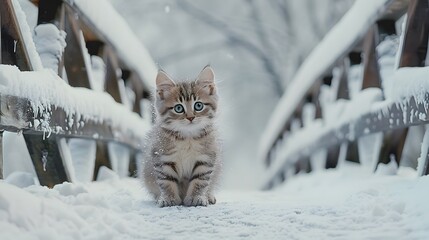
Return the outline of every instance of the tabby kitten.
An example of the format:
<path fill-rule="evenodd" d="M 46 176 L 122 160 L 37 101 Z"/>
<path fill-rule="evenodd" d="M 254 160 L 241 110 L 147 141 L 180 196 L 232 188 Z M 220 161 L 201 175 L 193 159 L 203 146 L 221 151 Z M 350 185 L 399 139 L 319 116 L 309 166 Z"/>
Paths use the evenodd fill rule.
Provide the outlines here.
<path fill-rule="evenodd" d="M 164 71 L 159 71 L 156 80 L 156 91 L 155 106 L 157 114 L 156 121 L 149 135 L 149 144 L 146 154 L 143 172 L 143 179 L 147 188 L 154 196 L 159 207 L 171 206 L 183 204 L 187 206 L 206 206 L 210 204 L 215 204 L 216 200 L 213 193 L 219 174 L 221 165 L 219 157 L 219 148 L 214 123 L 216 114 L 218 97 L 214 80 L 214 72 L 210 66 L 205 66 L 195 81 L 174 82 Z"/>

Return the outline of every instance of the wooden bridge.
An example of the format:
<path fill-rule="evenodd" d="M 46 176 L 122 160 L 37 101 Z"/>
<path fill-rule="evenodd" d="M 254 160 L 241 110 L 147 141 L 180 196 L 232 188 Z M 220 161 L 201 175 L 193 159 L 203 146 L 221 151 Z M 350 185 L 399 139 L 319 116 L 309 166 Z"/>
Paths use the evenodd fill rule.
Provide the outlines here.
<path fill-rule="evenodd" d="M 121 17 L 114 11 L 110 5 L 100 6 L 92 1 L 47 0 L 31 1 L 37 14 L 34 38 L 24 14 L 17 0 L 4 0 L 0 6 L 1 24 L 1 55 L 0 80 L 2 87 L 0 94 L 1 113 L 0 120 L 1 131 L 17 132 L 23 135 L 40 183 L 50 187 L 58 183 L 74 180 L 67 143 L 71 139 L 88 139 L 97 146 L 92 179 L 96 179 L 99 168 L 104 165 L 115 170 L 116 164 L 112 162 L 110 148 L 120 147 L 129 153 L 129 175 L 136 175 L 136 159 L 142 148 L 144 134 L 148 129 L 152 121 L 152 112 L 149 97 L 157 69 L 148 53 L 136 38 Z M 104 16 L 99 16 L 95 10 L 102 7 Z M 117 28 L 111 29 L 113 22 Z"/>
<path fill-rule="evenodd" d="M 406 149 L 413 147 L 410 141 L 415 140 L 422 144 L 421 153 L 409 152 L 414 158 L 407 164 L 416 168 L 416 159 L 419 158 L 417 169 L 420 175 L 428 174 L 428 141 L 423 139 L 429 138 L 429 132 L 424 129 L 429 120 L 428 112 L 429 90 L 427 85 L 429 74 L 427 55 L 429 18 L 427 1 L 413 0 L 409 1 L 393 0 L 384 1 L 357 2 L 342 19 L 326 36 L 309 56 L 298 71 L 271 117 L 261 142 L 260 159 L 266 167 L 267 173 L 263 183 L 263 188 L 270 189 L 296 173 L 313 171 L 322 168 L 332 168 L 339 167 L 346 161 L 357 162 L 371 171 L 375 171 L 379 163 L 389 163 L 392 159 L 401 165 Z"/>
<path fill-rule="evenodd" d="M 262 188 L 270 189 L 296 173 L 313 171 L 323 168 L 339 167 L 346 161 L 358 162 L 371 171 L 375 171 L 379 163 L 389 163 L 392 159 L 398 164 L 404 164 L 404 154 L 413 138 L 423 143 L 419 154 L 409 150 L 408 165 L 417 167 L 420 175 L 428 174 L 428 150 L 429 132 L 424 129 L 428 121 L 429 91 L 427 60 L 429 9 L 428 2 L 420 0 L 378 0 L 365 3 L 359 1 L 328 34 L 301 66 L 272 115 L 260 144 L 260 160 L 267 168 Z M 139 156 L 144 144 L 144 136 L 152 122 L 152 111 L 149 97 L 156 71 L 153 61 L 123 20 L 109 6 L 97 6 L 93 1 L 75 0 L 31 0 L 38 15 L 33 35 L 17 0 L 4 0 L 0 6 L 1 26 L 0 104 L 0 131 L 18 132 L 24 138 L 40 183 L 49 187 L 62 182 L 75 180 L 67 143 L 73 139 L 86 139 L 97 148 L 91 179 L 96 179 L 100 166 L 106 166 L 116 171 L 121 171 L 112 156 L 112 148 L 123 148 L 127 153 L 128 175 L 135 175 Z M 92 10 L 103 7 L 103 17 Z"/>

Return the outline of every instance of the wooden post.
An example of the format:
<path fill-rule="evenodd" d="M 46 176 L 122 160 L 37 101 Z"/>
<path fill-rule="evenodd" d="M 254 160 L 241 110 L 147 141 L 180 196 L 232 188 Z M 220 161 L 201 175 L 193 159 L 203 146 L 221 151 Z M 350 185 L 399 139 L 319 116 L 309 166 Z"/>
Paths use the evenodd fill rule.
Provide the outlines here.
<path fill-rule="evenodd" d="M 3 16 L 2 12 L 2 8 L 5 6 L 1 5 L 0 6 L 0 64 L 4 63 L 2 62 L 2 58 L 3 53 L 2 46 L 3 44 L 2 41 L 3 43 L 2 38 L 2 14 Z"/>
<path fill-rule="evenodd" d="M 84 51 L 86 51 L 82 37 L 82 33 L 76 21 L 74 12 L 68 7 L 66 7 L 65 12 L 65 17 L 64 21 L 66 34 L 66 43 L 67 45 L 64 51 L 64 63 L 67 74 L 67 77 L 70 85 L 74 87 L 80 87 L 91 88 L 90 83 L 89 76 L 87 70 L 89 63 L 85 63 Z"/>
<path fill-rule="evenodd" d="M 3 131 L 0 131 L 0 179 L 3 179 Z"/>
<path fill-rule="evenodd" d="M 429 5 L 428 1 L 422 0 L 411 0 L 409 6 L 407 14 L 408 15 L 407 20 L 406 28 L 404 32 L 404 36 L 401 55 L 399 67 L 404 67 L 425 66 L 425 62 L 427 51 L 428 44 L 429 24 L 429 18 L 428 13 Z"/>
<path fill-rule="evenodd" d="M 1 63 L 5 64 L 16 65 L 20 70 L 25 71 L 33 70 L 33 67 L 30 61 L 28 52 L 27 52 L 17 17 L 15 14 L 11 0 L 4 0 L 0 5 L 0 9 L 1 39 Z"/>
<path fill-rule="evenodd" d="M 376 24 L 369 29 L 369 30 L 364 40 L 363 45 L 363 54 L 364 60 L 363 58 L 364 71 L 363 76 L 362 89 L 364 89 L 372 87 L 381 88 L 381 79 L 379 71 L 378 60 L 376 51 L 376 47 L 378 43 L 378 30 Z"/>
<path fill-rule="evenodd" d="M 56 136 L 52 136 L 49 138 L 43 139 L 43 136 L 40 135 L 24 134 L 24 138 L 36 171 L 40 184 L 52 188 L 54 185 L 63 183 L 70 180 L 66 172 L 57 141 Z"/>
<path fill-rule="evenodd" d="M 417 67 L 424 66 L 427 52 L 429 28 L 429 18 L 427 15 L 429 8 L 428 1 L 415 0 L 411 0 L 407 13 L 408 17 L 405 31 L 404 32 L 403 47 L 398 51 L 402 50 L 400 60 L 399 67 Z M 379 163 L 389 163 L 392 155 L 399 165 L 408 131 L 407 127 L 405 129 L 401 129 L 395 130 L 385 133 L 383 145 L 379 158 Z"/>
<path fill-rule="evenodd" d="M 104 57 L 106 65 L 106 79 L 105 83 L 106 91 L 107 92 L 113 97 L 116 102 L 121 103 L 122 103 L 122 98 L 119 90 L 118 77 L 117 72 L 119 69 L 119 67 L 117 59 L 113 56 L 112 51 L 112 49 L 106 47 L 104 53 Z"/>
<path fill-rule="evenodd" d="M 96 155 L 94 171 L 93 179 L 94 181 L 96 180 L 101 166 L 105 166 L 109 168 L 110 169 L 112 169 L 111 163 L 109 157 L 107 142 L 97 141 L 96 151 Z"/>
<path fill-rule="evenodd" d="M 130 154 L 129 169 L 129 176 L 132 177 L 136 177 L 138 176 L 137 167 L 137 151 L 133 150 L 130 150 Z"/>

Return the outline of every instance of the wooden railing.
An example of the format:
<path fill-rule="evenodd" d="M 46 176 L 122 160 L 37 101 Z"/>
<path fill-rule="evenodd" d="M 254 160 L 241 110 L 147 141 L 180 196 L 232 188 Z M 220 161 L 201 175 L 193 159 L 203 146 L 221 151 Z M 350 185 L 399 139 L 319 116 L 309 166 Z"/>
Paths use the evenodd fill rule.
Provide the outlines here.
<path fill-rule="evenodd" d="M 414 128 L 414 132 L 425 132 L 425 139 L 429 137 L 429 133 L 423 128 L 429 121 L 429 88 L 425 88 L 423 82 L 429 80 L 428 61 L 428 45 L 429 9 L 427 1 L 413 0 L 409 1 L 391 0 L 370 2 L 358 1 L 337 25 L 330 32 L 302 65 L 270 119 L 261 143 L 260 157 L 267 169 L 262 188 L 269 189 L 286 180 L 289 176 L 302 172 L 314 171 L 320 168 L 333 168 L 341 165 L 346 161 L 358 162 L 370 170 L 375 171 L 379 163 L 388 163 L 393 160 L 400 164 L 407 141 L 416 140 L 422 144 L 418 170 L 420 175 L 429 174 L 427 150 L 429 143 L 416 134 L 410 134 L 410 129 Z M 397 33 L 401 26 L 400 22 L 404 22 L 401 37 Z M 399 41 L 399 48 L 395 50 L 395 41 Z M 363 4 L 371 5 L 364 8 Z"/>
<path fill-rule="evenodd" d="M 149 97 L 157 70 L 150 56 L 116 12 L 108 5 L 96 6 L 100 1 L 47 0 L 31 1 L 38 11 L 37 25 L 33 39 L 33 31 L 29 29 L 24 13 L 16 0 L 4 0 L 0 5 L 1 27 L 1 40 L 0 75 L 0 82 L 5 84 L 0 93 L 0 132 L 7 131 L 22 133 L 40 183 L 50 187 L 65 181 L 73 181 L 72 167 L 66 150 L 69 139 L 74 138 L 88 139 L 96 143 L 96 152 L 93 179 L 97 178 L 98 171 L 101 166 L 113 167 L 109 149 L 111 143 L 121 146 L 129 152 L 129 175 L 136 175 L 137 155 L 143 150 L 144 134 L 152 122 L 152 112 Z M 39 93 L 29 94 L 21 90 L 46 84 L 52 84 L 56 81 L 67 83 L 55 88 L 51 85 L 44 87 L 50 98 L 45 100 Z M 28 82 L 20 82 L 24 76 L 35 79 Z M 51 80 L 37 83 L 43 76 Z M 50 68 L 58 75 L 52 74 L 43 68 Z M 39 30 L 44 26 L 50 30 L 45 31 Z M 43 41 L 54 41 L 45 46 Z M 102 11 L 104 16 L 96 14 Z M 6 65 L 15 65 L 18 69 Z M 55 35 L 55 29 L 59 34 Z M 2 151 L 14 151 L 8 149 Z"/>

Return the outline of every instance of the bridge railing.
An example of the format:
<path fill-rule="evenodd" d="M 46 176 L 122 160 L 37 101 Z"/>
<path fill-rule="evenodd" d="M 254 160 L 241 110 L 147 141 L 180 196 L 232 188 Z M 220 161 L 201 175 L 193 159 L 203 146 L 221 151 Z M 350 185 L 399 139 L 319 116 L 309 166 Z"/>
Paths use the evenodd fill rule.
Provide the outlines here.
<path fill-rule="evenodd" d="M 262 188 L 269 189 L 286 180 L 289 176 L 302 172 L 314 171 L 323 168 L 339 167 L 346 161 L 358 162 L 370 171 L 375 171 L 380 163 L 400 164 L 417 168 L 419 175 L 429 174 L 428 163 L 429 132 L 424 129 L 429 120 L 428 112 L 429 104 L 429 74 L 427 49 L 428 45 L 429 9 L 427 1 L 412 0 L 408 1 L 397 0 L 363 1 L 358 0 L 344 17 L 326 36 L 301 66 L 271 117 L 260 145 L 260 158 L 267 170 Z M 419 143 L 418 151 L 415 150 L 415 142 Z"/>
<path fill-rule="evenodd" d="M 0 5 L 1 27 L 0 88 L 0 125 L 1 131 L 17 132 L 23 136 L 40 184 L 51 187 L 56 184 L 66 181 L 82 180 L 73 163 L 69 147 L 75 139 L 83 139 L 83 144 L 78 144 L 80 149 L 95 153 L 86 165 L 94 169 L 86 175 L 86 179 L 96 179 L 101 166 L 105 166 L 129 175 L 136 175 L 137 159 L 144 145 L 144 135 L 152 123 L 152 112 L 150 100 L 150 94 L 157 71 L 156 67 L 147 51 L 128 27 L 126 23 L 108 3 L 101 1 L 69 0 L 32 0 L 31 11 L 37 12 L 37 23 L 34 30 L 30 29 L 26 16 L 17 0 L 4 0 Z M 0 177 L 4 177 L 3 159 L 0 158 Z M 17 148 L 12 149 L 1 148 L 5 151 L 21 151 Z M 115 152 L 125 152 L 121 157 L 115 156 Z"/>

